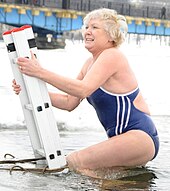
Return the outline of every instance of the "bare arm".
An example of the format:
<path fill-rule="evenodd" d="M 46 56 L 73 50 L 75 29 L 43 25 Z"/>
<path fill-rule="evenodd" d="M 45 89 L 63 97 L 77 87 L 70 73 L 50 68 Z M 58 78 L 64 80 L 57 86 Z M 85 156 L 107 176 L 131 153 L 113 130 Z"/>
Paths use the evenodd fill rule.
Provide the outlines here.
<path fill-rule="evenodd" d="M 24 58 L 19 58 L 18 61 L 18 65 L 22 67 L 22 68 L 21 72 L 27 75 L 37 77 L 42 80 L 50 84 L 64 92 L 72 96 L 76 97 L 80 99 L 83 99 L 89 95 L 108 80 L 108 78 L 112 76 L 116 71 L 116 67 L 112 67 L 114 66 L 114 62 L 116 62 L 116 56 L 112 56 L 113 52 L 113 48 L 112 50 L 107 50 L 101 53 L 97 60 L 94 61 L 89 71 L 82 76 L 76 79 L 72 79 L 55 73 L 47 70 L 43 68 L 39 65 L 37 60 L 34 58 L 30 59 Z"/>
<path fill-rule="evenodd" d="M 49 92 L 50 97 L 52 105 L 57 108 L 64 110 L 71 111 L 73 110 L 78 106 L 81 101 L 79 98 L 72 96 L 71 96 L 67 94 L 66 95 L 62 94 Z"/>
<path fill-rule="evenodd" d="M 67 94 L 56 93 L 50 92 L 49 93 L 52 105 L 57 108 L 69 111 L 72 111 L 73 110 L 80 104 L 81 100 L 80 98 Z M 83 77 L 83 75 L 81 71 L 77 78 L 78 79 L 82 79 Z"/>
<path fill-rule="evenodd" d="M 57 108 L 64 110 L 71 111 L 73 110 L 78 106 L 82 99 L 78 98 L 79 97 L 72 96 L 68 94 L 60 93 L 49 92 L 49 94 L 51 101 L 52 105 Z M 12 86 L 15 93 L 16 94 L 18 95 L 19 94 L 21 90 L 21 86 L 20 85 L 16 83 L 15 78 L 12 82 Z M 78 81 L 79 80 L 83 79 L 84 74 L 83 70 L 85 70 L 87 63 L 85 63 L 82 69 L 77 77 Z"/>

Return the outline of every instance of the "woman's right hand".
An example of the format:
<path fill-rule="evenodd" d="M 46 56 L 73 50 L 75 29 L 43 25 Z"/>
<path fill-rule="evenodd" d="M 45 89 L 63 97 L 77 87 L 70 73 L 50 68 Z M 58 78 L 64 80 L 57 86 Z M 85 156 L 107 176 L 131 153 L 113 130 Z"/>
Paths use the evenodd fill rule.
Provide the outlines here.
<path fill-rule="evenodd" d="M 17 84 L 15 78 L 12 82 L 13 91 L 16 92 L 14 93 L 18 95 L 20 93 L 21 89 L 20 85 Z"/>

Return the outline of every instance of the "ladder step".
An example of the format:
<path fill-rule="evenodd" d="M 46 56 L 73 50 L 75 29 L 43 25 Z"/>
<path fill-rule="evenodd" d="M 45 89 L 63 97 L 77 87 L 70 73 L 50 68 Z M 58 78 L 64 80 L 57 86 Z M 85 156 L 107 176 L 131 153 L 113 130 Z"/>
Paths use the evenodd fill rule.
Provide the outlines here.
<path fill-rule="evenodd" d="M 27 104 L 26 103 L 25 108 L 29 110 L 33 110 L 33 106 L 31 104 Z"/>
<path fill-rule="evenodd" d="M 58 168 L 66 165 L 66 161 L 63 149 L 61 145 L 60 138 L 58 130 L 56 121 L 52 110 L 52 106 L 51 102 L 45 82 L 33 77 L 28 76 L 23 74 L 19 71 L 17 63 L 13 62 L 15 60 L 19 57 L 24 57 L 31 58 L 30 49 L 38 59 L 38 53 L 33 32 L 32 27 L 27 25 L 25 26 L 8 31 L 3 34 L 3 38 L 8 50 L 8 54 L 13 72 L 15 78 L 18 84 L 20 84 L 22 90 L 19 95 L 26 123 L 28 130 L 34 153 L 35 157 L 43 156 L 47 158 L 46 159 L 49 169 Z"/>
<path fill-rule="evenodd" d="M 44 149 L 42 148 L 34 151 L 36 152 L 36 153 L 43 157 L 45 157 Z"/>

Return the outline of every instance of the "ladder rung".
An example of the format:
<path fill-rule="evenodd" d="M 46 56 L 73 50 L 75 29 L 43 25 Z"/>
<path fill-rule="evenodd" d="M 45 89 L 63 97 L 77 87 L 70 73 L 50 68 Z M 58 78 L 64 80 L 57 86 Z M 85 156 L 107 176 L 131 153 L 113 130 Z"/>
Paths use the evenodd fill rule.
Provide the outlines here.
<path fill-rule="evenodd" d="M 27 104 L 26 103 L 25 108 L 29 110 L 33 110 L 32 104 Z"/>
<path fill-rule="evenodd" d="M 35 150 L 35 152 L 41 156 L 45 157 L 44 149 L 40 148 L 42 149 Z"/>

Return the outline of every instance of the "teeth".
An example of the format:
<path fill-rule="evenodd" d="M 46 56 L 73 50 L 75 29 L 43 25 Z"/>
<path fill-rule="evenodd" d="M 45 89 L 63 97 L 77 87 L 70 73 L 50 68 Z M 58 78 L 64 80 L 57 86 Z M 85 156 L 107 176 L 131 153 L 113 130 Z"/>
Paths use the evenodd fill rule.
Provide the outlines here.
<path fill-rule="evenodd" d="M 86 39 L 86 41 L 94 41 L 94 39 Z"/>

